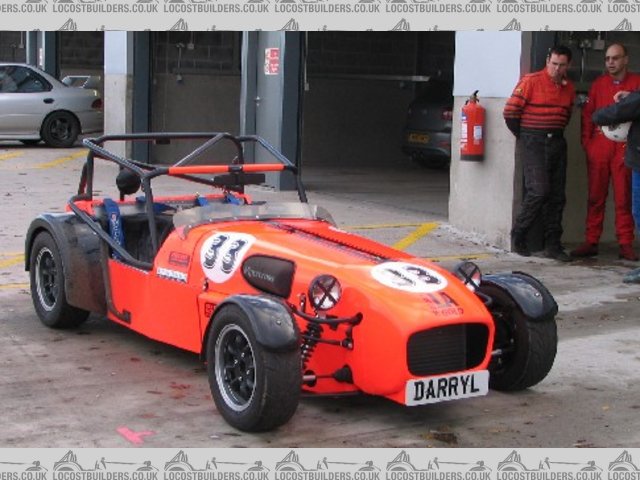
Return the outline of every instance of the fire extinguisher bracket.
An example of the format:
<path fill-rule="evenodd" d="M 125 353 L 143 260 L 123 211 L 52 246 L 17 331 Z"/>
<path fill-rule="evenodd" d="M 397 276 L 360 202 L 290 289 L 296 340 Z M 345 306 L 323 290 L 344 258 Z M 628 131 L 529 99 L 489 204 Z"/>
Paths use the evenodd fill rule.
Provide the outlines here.
<path fill-rule="evenodd" d="M 478 92 L 477 89 L 464 104 L 461 113 L 460 159 L 466 161 L 480 161 L 484 160 L 484 140 L 485 110 L 480 104 L 477 96 Z"/>

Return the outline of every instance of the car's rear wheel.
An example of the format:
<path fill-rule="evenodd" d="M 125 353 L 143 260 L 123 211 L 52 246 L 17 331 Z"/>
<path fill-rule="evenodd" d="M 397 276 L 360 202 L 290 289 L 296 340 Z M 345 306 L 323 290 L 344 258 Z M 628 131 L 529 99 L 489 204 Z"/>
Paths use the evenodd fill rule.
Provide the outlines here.
<path fill-rule="evenodd" d="M 223 308 L 213 319 L 207 346 L 207 369 L 212 396 L 219 412 L 231 426 L 244 431 L 265 431 L 273 429 L 286 423 L 296 411 L 301 390 L 301 367 L 299 350 L 277 352 L 268 350 L 257 342 L 255 332 L 250 320 L 240 308 L 234 305 L 230 305 Z"/>
<path fill-rule="evenodd" d="M 52 236 L 46 232 L 41 232 L 34 238 L 30 254 L 30 286 L 32 300 L 36 311 L 42 323 L 51 328 L 70 328 L 78 326 L 87 319 L 89 312 L 67 304 L 64 282 L 64 270 L 59 250 Z"/>
<path fill-rule="evenodd" d="M 557 326 L 554 318 L 542 321 L 534 321 L 527 318 L 504 290 L 493 286 L 484 286 L 482 292 L 492 298 L 493 302 L 490 309 L 493 316 L 496 329 L 494 344 L 494 350 L 498 353 L 492 360 L 489 367 L 490 373 L 490 387 L 496 390 L 511 391 L 522 390 L 537 384 L 545 378 L 551 369 L 555 359 L 557 348 Z"/>
<path fill-rule="evenodd" d="M 44 121 L 41 130 L 41 135 L 43 139 L 48 146 L 59 148 L 65 148 L 73 146 L 80 132 L 80 126 L 76 118 L 69 112 L 60 111 L 50 114 Z"/>
<path fill-rule="evenodd" d="M 24 139 L 20 140 L 20 142 L 28 146 L 34 146 L 38 144 L 42 140 L 38 139 Z"/>

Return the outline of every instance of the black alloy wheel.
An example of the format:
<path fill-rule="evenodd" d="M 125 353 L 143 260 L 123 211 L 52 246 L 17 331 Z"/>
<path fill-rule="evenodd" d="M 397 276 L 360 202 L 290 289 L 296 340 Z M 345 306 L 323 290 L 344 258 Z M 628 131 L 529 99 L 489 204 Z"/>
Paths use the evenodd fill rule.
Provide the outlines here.
<path fill-rule="evenodd" d="M 257 341 L 253 324 L 245 312 L 236 305 L 227 305 L 217 312 L 211 322 L 211 331 L 208 338 L 206 352 L 208 376 L 213 399 L 220 414 L 230 425 L 240 430 L 254 432 L 271 430 L 284 424 L 292 417 L 298 406 L 302 382 L 300 352 L 299 348 L 283 351 L 274 351 L 266 348 Z"/>
<path fill-rule="evenodd" d="M 66 299 L 64 269 L 58 247 L 52 236 L 47 232 L 41 232 L 34 239 L 30 252 L 30 286 L 32 299 L 36 312 L 42 323 L 51 328 L 70 328 L 78 326 L 87 319 L 89 312 L 75 307 L 69 304 Z"/>

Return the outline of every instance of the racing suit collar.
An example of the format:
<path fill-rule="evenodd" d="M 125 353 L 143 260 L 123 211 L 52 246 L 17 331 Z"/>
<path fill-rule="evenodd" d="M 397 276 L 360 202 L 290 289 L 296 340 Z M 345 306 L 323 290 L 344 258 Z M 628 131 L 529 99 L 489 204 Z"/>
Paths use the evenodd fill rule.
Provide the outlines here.
<path fill-rule="evenodd" d="M 545 67 L 543 70 L 545 76 L 548 80 L 548 81 L 554 85 L 562 87 L 567 85 L 568 83 L 566 77 L 564 77 L 558 82 L 555 81 L 549 73 Z"/>

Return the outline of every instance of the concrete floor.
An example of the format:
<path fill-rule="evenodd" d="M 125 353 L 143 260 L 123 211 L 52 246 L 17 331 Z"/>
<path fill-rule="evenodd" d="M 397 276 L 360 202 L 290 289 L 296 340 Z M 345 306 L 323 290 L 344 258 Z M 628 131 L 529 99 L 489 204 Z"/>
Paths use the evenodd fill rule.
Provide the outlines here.
<path fill-rule="evenodd" d="M 398 170 L 370 171 L 343 169 L 304 172 L 311 202 L 328 207 L 339 226 L 390 245 L 398 245 L 416 255 L 433 259 L 448 267 L 465 258 L 474 258 L 484 272 L 522 270 L 537 276 L 547 285 L 560 305 L 558 357 L 549 377 L 533 389 L 515 394 L 491 392 L 487 397 L 409 409 L 375 397 L 304 399 L 292 421 L 274 433 L 242 434 L 229 427 L 219 416 L 211 400 L 205 371 L 196 356 L 149 340 L 94 315 L 77 331 L 52 331 L 41 325 L 33 310 L 21 258 L 25 231 L 32 218 L 41 211 L 61 211 L 67 198 L 75 191 L 81 162 L 81 149 L 55 150 L 0 144 L 0 349 L 1 447 L 121 447 L 131 445 L 117 430 L 122 427 L 145 433 L 143 446 L 154 447 L 512 447 L 640 447 L 640 353 L 637 312 L 640 306 L 640 286 L 621 284 L 622 274 L 635 264 L 617 260 L 614 249 L 607 247 L 598 259 L 565 265 L 533 256 L 526 259 L 483 244 L 446 224 L 446 173 L 409 166 Z M 415 234 L 421 225 L 436 224 L 425 236 Z M 259 190 L 254 194 L 268 196 L 273 193 Z"/>

